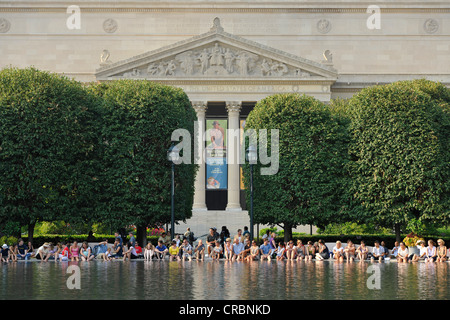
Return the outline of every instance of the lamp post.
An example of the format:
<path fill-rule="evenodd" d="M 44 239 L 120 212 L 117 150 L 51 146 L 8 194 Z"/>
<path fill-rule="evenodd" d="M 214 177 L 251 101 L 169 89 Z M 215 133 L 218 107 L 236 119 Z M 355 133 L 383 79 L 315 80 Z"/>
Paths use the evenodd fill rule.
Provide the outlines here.
<path fill-rule="evenodd" d="M 175 239 L 174 228 L 174 222 L 175 218 L 174 213 L 174 203 L 175 187 L 175 183 L 174 179 L 175 175 L 175 162 L 178 162 L 179 158 L 179 150 L 173 143 L 169 149 L 168 149 L 167 153 L 167 157 L 168 159 L 171 163 L 172 168 L 171 173 L 171 239 Z"/>
<path fill-rule="evenodd" d="M 253 214 L 253 166 L 257 161 L 257 154 L 256 147 L 252 145 L 250 145 L 246 152 L 246 161 L 248 161 L 250 165 L 250 190 L 251 194 L 250 199 L 250 241 L 252 241 L 254 237 L 254 233 Z"/>

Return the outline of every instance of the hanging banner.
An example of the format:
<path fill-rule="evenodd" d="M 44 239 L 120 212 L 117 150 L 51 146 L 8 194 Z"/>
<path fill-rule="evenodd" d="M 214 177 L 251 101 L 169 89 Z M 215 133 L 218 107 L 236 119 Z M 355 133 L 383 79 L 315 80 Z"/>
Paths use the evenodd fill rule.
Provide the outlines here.
<path fill-rule="evenodd" d="M 245 124 L 246 120 L 240 120 L 240 147 L 245 143 L 243 137 L 244 139 L 244 134 Z M 243 169 L 241 164 L 240 169 L 240 189 L 243 190 L 245 189 L 244 181 L 243 176 Z"/>
<path fill-rule="evenodd" d="M 213 189 L 227 189 L 227 167 L 226 158 L 222 157 L 211 157 L 207 158 L 206 165 L 206 188 L 210 190 Z"/>
<path fill-rule="evenodd" d="M 206 189 L 210 190 L 215 189 L 227 189 L 227 180 L 228 176 L 227 172 L 226 151 L 226 139 L 227 119 L 219 119 L 217 120 L 207 120 L 206 123 L 207 128 L 206 137 L 207 141 L 206 146 Z"/>

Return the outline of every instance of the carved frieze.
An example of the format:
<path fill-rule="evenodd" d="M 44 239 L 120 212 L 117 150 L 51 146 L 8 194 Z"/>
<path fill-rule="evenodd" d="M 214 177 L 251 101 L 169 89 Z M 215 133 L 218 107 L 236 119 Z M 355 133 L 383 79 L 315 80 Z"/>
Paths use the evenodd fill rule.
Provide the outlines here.
<path fill-rule="evenodd" d="M 185 51 L 172 57 L 149 63 L 146 67 L 125 72 L 124 77 L 140 76 L 159 77 L 189 77 L 193 76 L 248 77 L 256 76 L 261 77 L 282 77 L 286 76 L 297 77 L 304 77 L 309 76 L 309 74 L 279 61 L 272 59 L 241 49 L 232 47 L 216 42 L 212 44 L 198 49 Z"/>

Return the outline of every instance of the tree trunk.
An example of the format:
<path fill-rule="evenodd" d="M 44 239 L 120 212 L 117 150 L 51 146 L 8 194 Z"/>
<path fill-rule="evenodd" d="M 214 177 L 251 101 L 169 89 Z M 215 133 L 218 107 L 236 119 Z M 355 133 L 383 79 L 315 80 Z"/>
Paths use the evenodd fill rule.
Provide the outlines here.
<path fill-rule="evenodd" d="M 33 242 L 34 234 L 34 230 L 36 222 L 37 221 L 33 221 L 28 224 L 28 242 L 34 243 Z"/>
<path fill-rule="evenodd" d="M 136 229 L 136 239 L 139 244 L 141 247 L 145 247 L 147 244 L 146 227 L 147 226 L 137 226 Z"/>
<path fill-rule="evenodd" d="M 292 224 L 288 223 L 284 223 L 284 241 L 285 243 L 289 242 L 292 238 Z"/>
<path fill-rule="evenodd" d="M 401 242 L 401 232 L 400 227 L 401 229 L 401 224 L 399 223 L 395 223 L 394 226 L 395 233 L 396 237 L 396 241 Z"/>

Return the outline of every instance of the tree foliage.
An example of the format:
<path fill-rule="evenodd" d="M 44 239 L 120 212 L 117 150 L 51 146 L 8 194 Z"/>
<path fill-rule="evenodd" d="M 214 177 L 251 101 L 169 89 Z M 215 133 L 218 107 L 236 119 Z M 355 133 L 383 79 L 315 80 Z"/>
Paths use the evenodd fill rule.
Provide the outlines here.
<path fill-rule="evenodd" d="M 424 80 L 398 82 L 391 84 L 366 88 L 349 100 L 347 113 L 351 121 L 350 129 L 352 138 L 349 149 L 352 157 L 349 167 L 353 185 L 351 189 L 355 200 L 360 203 L 365 210 L 365 216 L 387 226 L 404 225 L 412 218 L 427 221 L 449 223 L 449 189 L 450 183 L 449 150 L 449 116 L 450 90 L 441 84 Z"/>
<path fill-rule="evenodd" d="M 196 115 L 186 94 L 180 89 L 146 81 L 121 80 L 92 87 L 92 91 L 102 98 L 104 111 L 102 133 L 104 148 L 103 162 L 104 168 L 98 176 L 105 188 L 102 201 L 104 209 L 103 221 L 115 226 L 122 226 L 126 224 L 133 224 L 144 227 L 150 224 L 170 222 L 171 216 L 171 164 L 167 159 L 166 153 L 171 144 L 171 135 L 174 130 L 182 128 L 193 134 Z M 195 174 L 197 166 L 193 164 L 180 164 L 175 167 L 176 192 L 175 201 L 175 220 L 184 220 L 192 215 L 192 208 Z"/>
<path fill-rule="evenodd" d="M 99 133 L 95 131 L 95 120 L 98 114 L 97 102 L 80 83 L 62 76 L 40 71 L 33 68 L 24 69 L 8 68 L 0 71 L 0 220 L 5 221 L 15 221 L 22 225 L 34 225 L 35 221 L 57 219 L 69 221 L 82 218 L 88 212 L 92 213 L 91 198 L 95 186 L 92 181 L 93 156 Z"/>
<path fill-rule="evenodd" d="M 344 165 L 348 159 L 347 152 L 348 137 L 345 128 L 345 123 L 337 116 L 333 115 L 328 106 L 312 97 L 296 94 L 276 94 L 260 101 L 249 115 L 246 122 L 245 129 L 269 129 L 279 129 L 279 172 L 273 175 L 260 175 L 261 164 L 255 165 L 254 184 L 254 218 L 256 223 L 269 224 L 282 224 L 285 229 L 285 237 L 290 238 L 291 228 L 303 224 L 326 225 L 331 222 L 343 219 L 345 215 L 344 206 L 344 188 L 347 176 L 344 170 Z M 249 194 L 249 169 L 247 164 L 244 172 L 248 200 Z M 268 149 L 271 150 L 271 138 L 269 133 L 268 144 Z"/>

